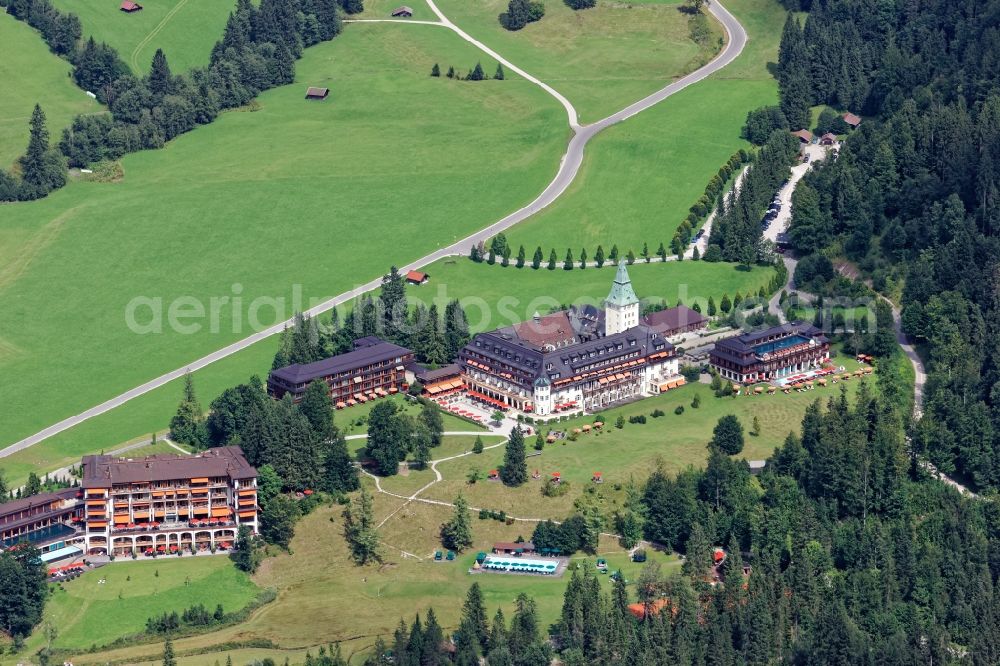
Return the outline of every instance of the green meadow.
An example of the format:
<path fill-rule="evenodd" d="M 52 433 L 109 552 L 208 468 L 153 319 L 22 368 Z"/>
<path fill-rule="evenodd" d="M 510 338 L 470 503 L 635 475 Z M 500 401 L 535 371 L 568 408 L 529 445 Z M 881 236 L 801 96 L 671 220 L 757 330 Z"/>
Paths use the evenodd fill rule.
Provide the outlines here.
<path fill-rule="evenodd" d="M 750 145 L 739 136 L 748 111 L 777 101 L 777 84 L 768 70 L 768 64 L 775 62 L 784 12 L 774 0 L 730 0 L 724 3 L 746 28 L 750 39 L 739 59 L 711 77 L 684 90 L 661 103 L 599 134 L 588 144 L 585 159 L 578 177 L 559 201 L 513 229 L 508 238 L 516 245 L 555 247 L 561 258 L 570 243 L 575 253 L 585 246 L 592 257 L 594 247 L 602 243 L 606 251 L 614 243 L 624 252 L 631 248 L 638 254 L 644 242 L 654 251 L 662 241 L 667 247 L 676 229 L 714 174 L 734 151 Z"/>
<path fill-rule="evenodd" d="M 492 542 L 530 535 L 533 525 L 519 524 L 509 527 L 497 522 L 473 520 L 475 545 L 453 562 L 433 562 L 439 527 L 448 517 L 451 510 L 376 495 L 376 520 L 389 519 L 380 531 L 385 544 L 385 564 L 359 568 L 350 563 L 343 536 L 342 507 L 319 508 L 298 524 L 290 553 L 267 559 L 253 581 L 259 586 L 281 589 L 278 599 L 258 610 L 243 624 L 208 634 L 174 640 L 180 664 L 213 664 L 216 659 L 224 663 L 228 651 L 221 645 L 230 641 L 271 640 L 275 648 L 259 649 L 254 654 L 284 660 L 285 655 L 294 655 L 330 642 L 341 641 L 344 657 L 353 656 L 352 664 L 360 663 L 378 635 L 388 639 L 401 617 L 411 622 L 414 614 L 433 607 L 446 632 L 455 630 L 465 593 L 473 581 L 481 585 L 490 616 L 500 606 L 509 620 L 516 595 L 524 591 L 537 601 L 542 627 L 558 619 L 568 575 L 560 578 L 468 573 L 477 550 L 488 550 Z M 162 663 L 162 644 L 149 644 L 90 654 L 72 654 L 73 664 L 136 663 Z M 613 570 L 621 568 L 629 580 L 636 579 L 641 565 L 632 564 L 615 540 L 602 539 L 600 552 Z M 660 562 L 668 572 L 680 565 L 676 556 L 653 552 L 650 559 Z M 579 557 L 573 561 L 592 568 L 595 560 Z M 609 591 L 611 584 L 607 577 L 601 577 L 602 587 Z"/>
<path fill-rule="evenodd" d="M 437 262 L 428 268 L 432 281 L 423 287 L 408 287 L 409 298 L 426 302 L 458 298 L 467 304 L 471 325 L 478 331 L 529 318 L 534 310 L 572 302 L 599 302 L 609 291 L 613 267 L 553 271 L 475 264 L 462 256 Z M 6 479 L 21 484 L 31 470 L 40 473 L 78 461 L 82 455 L 111 448 L 165 429 L 176 408 L 182 392 L 182 380 L 177 380 L 71 429 L 1 460 Z M 673 306 L 680 297 L 685 303 L 713 296 L 718 301 L 723 293 L 755 291 L 772 279 L 773 270 L 757 267 L 747 274 L 730 264 L 685 261 L 647 264 L 638 263 L 630 267 L 630 274 L 639 297 L 664 298 Z M 270 338 L 194 373 L 195 386 L 204 408 L 226 388 L 245 381 L 253 374 L 265 377 L 277 348 L 277 338 Z M 371 404 L 360 405 L 337 412 L 336 421 L 348 435 L 364 431 L 353 423 L 369 412 Z M 447 430 L 473 430 L 474 425 L 446 416 Z"/>
<path fill-rule="evenodd" d="M 246 606 L 257 596 L 259 589 L 246 575 L 235 568 L 226 556 L 162 557 L 154 561 L 130 561 L 117 563 L 89 572 L 74 580 L 52 585 L 52 595 L 46 605 L 45 618 L 58 628 L 58 635 L 52 644 L 55 649 L 75 650 L 104 645 L 122 636 L 143 631 L 147 618 L 175 611 L 179 613 L 193 605 L 202 604 L 212 613 L 218 603 L 227 612 L 234 612 Z M 27 649 L 33 652 L 45 644 L 41 632 L 37 630 L 27 643 Z"/>
<path fill-rule="evenodd" d="M 85 38 L 92 37 L 99 42 L 106 42 L 117 50 L 123 61 L 139 74 L 146 74 L 157 48 L 162 48 L 172 68 L 176 71 L 184 71 L 198 66 L 207 67 L 212 46 L 221 38 L 229 13 L 235 6 L 235 0 L 149 0 L 142 2 L 143 10 L 131 13 L 122 12 L 118 0 L 52 0 L 57 9 L 77 14 L 80 18 Z"/>
<path fill-rule="evenodd" d="M 581 124 L 597 121 L 640 99 L 707 62 L 719 50 L 723 32 L 713 19 L 708 21 L 711 32 L 702 46 L 691 40 L 687 14 L 680 11 L 681 2 L 664 2 L 601 0 L 595 8 L 575 12 L 559 0 L 545 3 L 545 17 L 513 33 L 500 26 L 496 16 L 507 8 L 508 0 L 438 0 L 437 5 L 445 15 L 466 32 L 495 50 L 516 65 L 550 85 L 568 98 L 578 110 Z M 467 69 L 473 63 L 459 63 L 453 63 L 457 69 Z"/>
<path fill-rule="evenodd" d="M 28 124 L 35 104 L 40 104 L 45 112 L 51 141 L 58 142 L 63 127 L 68 126 L 75 114 L 100 112 L 103 107 L 78 88 L 70 76 L 71 64 L 51 53 L 36 30 L 0 11 L 0 41 L 4 46 L 4 56 L 0 61 L 0 81 L 4 82 L 4 91 L 0 98 L 0 168 L 7 169 L 26 150 L 29 134 Z M 5 272 L 3 268 L 14 256 L 13 250 L 26 239 L 15 232 L 10 233 L 0 222 L 0 276 Z M 4 354 L 0 342 L 0 357 Z"/>
<path fill-rule="evenodd" d="M 124 158 L 122 183 L 76 182 L 40 201 L 5 207 L 0 229 L 13 243 L 13 262 L 0 269 L 0 374 L 21 379 L 3 384 L 0 398 L 8 408 L 0 430 L 0 441 L 6 444 L 246 335 L 254 312 L 263 326 L 282 320 L 315 299 L 342 292 L 378 276 L 391 264 L 403 264 L 484 226 L 532 199 L 553 176 L 567 137 L 561 110 L 540 88 L 520 79 L 474 83 L 427 77 L 432 62 L 476 58 L 476 50 L 449 31 L 429 26 L 350 25 L 338 39 L 309 49 L 297 66 L 297 83 L 262 94 L 258 111 L 226 113 L 212 124 L 184 135 L 163 148 Z M 209 311 L 212 299 L 242 297 L 242 308 L 222 307 L 215 328 L 207 315 L 198 333 L 180 334 L 168 324 L 170 303 L 197 301 Z M 136 297 L 162 299 L 163 333 L 137 334 L 126 325 L 126 308 Z M 334 91 L 325 102 L 303 100 L 305 85 L 327 85 Z M 149 324 L 156 315 L 143 307 L 136 320 Z M 165 423 L 161 418 L 127 435 L 131 437 Z M 260 372 L 270 365 L 260 361 L 241 365 Z M 206 384 L 202 395 L 223 388 Z M 261 360 L 272 352 L 250 352 Z"/>

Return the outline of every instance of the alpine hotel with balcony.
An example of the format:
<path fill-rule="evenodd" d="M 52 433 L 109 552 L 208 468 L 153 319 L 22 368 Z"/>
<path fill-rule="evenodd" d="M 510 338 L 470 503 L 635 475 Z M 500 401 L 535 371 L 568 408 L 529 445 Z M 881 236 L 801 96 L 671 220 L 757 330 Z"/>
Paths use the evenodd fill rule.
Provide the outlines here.
<path fill-rule="evenodd" d="M 808 323 L 796 322 L 773 327 L 766 330 L 725 339 L 716 343 L 710 354 L 710 364 L 722 378 L 743 384 L 772 381 L 800 372 L 820 368 L 829 358 L 829 341 L 820 329 Z"/>
<path fill-rule="evenodd" d="M 411 350 L 369 335 L 354 341 L 354 350 L 309 364 L 295 364 L 274 370 L 270 373 L 267 383 L 268 393 L 277 400 L 290 393 L 296 402 L 300 400 L 311 382 L 315 380 L 324 380 L 329 387 L 331 399 L 338 409 L 397 393 L 407 386 L 406 366 L 413 363 L 414 354 Z"/>
<path fill-rule="evenodd" d="M 84 552 L 91 554 L 113 553 L 117 555 L 164 553 L 191 550 L 230 549 L 235 542 L 239 526 L 245 525 L 254 533 L 258 533 L 257 472 L 247 461 L 239 447 L 230 446 L 210 449 L 199 454 L 171 456 L 158 455 L 133 459 L 104 455 L 83 457 L 82 478 L 84 533 Z"/>
<path fill-rule="evenodd" d="M 604 310 L 591 306 L 576 307 L 542 317 L 536 314 L 532 320 L 478 335 L 460 352 L 459 361 L 470 397 L 502 409 L 513 409 L 538 416 L 601 410 L 609 405 L 660 393 L 683 384 L 674 347 L 658 332 L 641 321 L 639 301 L 634 292 L 625 264 L 620 263 Z"/>

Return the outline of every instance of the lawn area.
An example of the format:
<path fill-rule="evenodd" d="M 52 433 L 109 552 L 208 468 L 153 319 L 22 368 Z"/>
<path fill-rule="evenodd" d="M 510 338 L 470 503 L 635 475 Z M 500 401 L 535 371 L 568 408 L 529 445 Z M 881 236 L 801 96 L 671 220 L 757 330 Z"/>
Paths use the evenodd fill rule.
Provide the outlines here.
<path fill-rule="evenodd" d="M 430 26 L 352 25 L 336 40 L 309 49 L 297 66 L 297 83 L 264 93 L 257 113 L 226 113 L 214 123 L 184 135 L 162 150 L 138 153 L 124 158 L 125 181 L 113 184 L 76 182 L 41 201 L 4 207 L 2 234 L 25 241 L 12 249 L 18 258 L 1 279 L 0 374 L 24 378 L 19 388 L 7 383 L 0 393 L 7 410 L 0 428 L 0 442 L 7 444 L 250 333 L 256 314 L 262 327 L 290 316 L 292 311 L 376 277 L 392 263 L 404 263 L 485 225 L 535 197 L 555 171 L 566 139 L 560 108 L 539 88 L 520 79 L 476 84 L 427 77 L 433 61 L 475 58 L 475 49 L 448 31 Z M 242 305 L 222 307 L 217 327 L 207 320 L 196 334 L 181 334 L 169 326 L 169 304 L 199 301 L 208 310 L 212 299 L 238 295 Z M 162 298 L 164 333 L 134 334 L 126 324 L 125 309 L 135 297 Z M 268 369 L 275 342 L 268 341 L 241 359 L 235 381 Z M 335 93 L 324 103 L 306 103 L 301 96 L 304 83 L 334 84 Z M 120 437 L 104 432 L 97 448 L 166 425 L 162 416 Z M 232 380 L 203 383 L 206 403 Z M 176 403 L 176 390 L 158 404 Z M 387 236 L 408 239 L 388 247 Z"/>
<path fill-rule="evenodd" d="M 134 458 L 144 457 L 154 455 L 178 455 L 183 452 L 174 447 L 178 447 L 190 453 L 193 452 L 191 448 L 185 445 L 179 444 L 172 444 L 159 439 L 156 443 L 150 443 L 135 449 L 131 449 L 123 454 L 125 457 Z"/>
<path fill-rule="evenodd" d="M 608 294 L 613 268 L 564 271 L 534 270 L 476 264 L 463 257 L 439 261 L 427 268 L 433 279 L 426 287 L 407 289 L 410 299 L 442 299 L 441 309 L 448 299 L 459 298 L 467 304 L 473 330 L 482 330 L 529 318 L 535 310 L 576 301 L 598 302 Z M 181 379 L 133 400 L 127 404 L 2 460 L 2 469 L 7 480 L 20 485 L 31 471 L 41 473 L 78 461 L 82 455 L 116 447 L 129 440 L 164 430 L 182 395 Z M 772 270 L 756 267 L 748 274 L 729 264 L 688 261 L 633 265 L 629 271 L 639 297 L 666 298 L 673 305 L 680 297 L 687 303 L 713 295 L 718 303 L 722 293 L 755 290 L 770 281 Z M 252 373 L 265 377 L 278 344 L 273 337 L 194 373 L 195 386 L 204 408 L 226 388 L 245 381 Z M 336 421 L 347 435 L 364 432 L 362 421 L 375 403 L 368 403 L 336 412 Z M 445 430 L 474 430 L 476 425 L 445 414 Z"/>
<path fill-rule="evenodd" d="M 305 518 L 297 527 L 291 553 L 267 560 L 254 580 L 260 586 L 281 589 L 278 599 L 254 614 L 245 624 L 205 635 L 176 640 L 173 645 L 180 655 L 192 650 L 205 650 L 231 640 L 269 639 L 282 649 L 265 654 L 284 660 L 285 650 L 298 650 L 341 639 L 345 656 L 369 650 L 378 635 L 388 638 L 401 617 L 411 622 L 415 612 L 425 613 L 432 605 L 446 631 L 455 630 L 462 602 L 469 585 L 476 580 L 482 587 L 490 617 L 500 605 L 509 621 L 515 597 L 522 591 L 536 598 L 543 627 L 557 619 L 568 577 L 556 578 L 480 574 L 474 577 L 468 573 L 477 550 L 487 550 L 494 540 L 511 540 L 533 528 L 529 525 L 505 526 L 497 522 L 473 520 L 475 545 L 455 562 L 437 562 L 427 559 L 439 547 L 437 532 L 450 513 L 446 508 L 412 503 L 394 515 L 380 531 L 387 544 L 385 565 L 357 568 L 349 561 L 342 535 L 341 507 L 321 508 Z M 161 662 L 162 647 L 149 645 L 101 653 L 72 655 L 73 664 L 100 664 L 121 658 L 132 663 Z M 630 564 L 619 545 L 610 539 L 602 541 L 601 552 L 613 570 L 621 567 L 630 581 L 637 577 L 639 565 Z M 376 500 L 377 519 L 396 509 L 402 502 L 380 494 Z M 213 664 L 215 659 L 225 663 L 225 651 L 219 650 L 179 662 L 183 664 Z M 657 553 L 650 556 L 670 569 L 679 565 L 675 557 Z M 399 548 L 410 551 L 422 559 L 401 556 Z M 602 576 L 602 586 L 609 590 L 612 583 Z"/>
<path fill-rule="evenodd" d="M 257 596 L 258 588 L 247 575 L 237 570 L 226 556 L 163 558 L 156 561 L 134 561 L 118 562 L 88 573 L 75 580 L 53 586 L 54 592 L 46 606 L 45 616 L 58 628 L 58 636 L 52 646 L 71 650 L 103 645 L 119 637 L 144 630 L 147 618 L 167 612 L 180 612 L 196 604 L 203 604 L 212 612 L 219 603 L 227 613 L 243 608 Z M 31 654 L 45 643 L 39 630 L 26 642 Z"/>
<path fill-rule="evenodd" d="M 147 74 L 155 50 L 162 48 L 174 72 L 185 71 L 194 67 L 207 67 L 212 46 L 222 37 L 228 15 L 235 7 L 235 0 L 213 0 L 208 2 L 195 0 L 146 0 L 141 11 L 127 13 L 119 10 L 120 2 L 113 0 L 51 0 L 58 9 L 78 15 L 82 23 L 84 39 L 92 36 L 97 42 L 105 42 L 114 47 L 123 61 L 139 74 Z"/>
<path fill-rule="evenodd" d="M 7 169 L 26 149 L 29 133 L 28 125 L 34 105 L 38 102 L 46 114 L 51 141 L 57 143 L 63 130 L 76 114 L 100 112 L 103 107 L 78 88 L 70 77 L 71 65 L 49 51 L 40 34 L 26 24 L 0 11 L 0 41 L 4 46 L 4 56 L 0 61 L 0 81 L 4 81 L 4 94 L 0 96 L 0 168 Z M 3 268 L 16 254 L 6 254 L 27 240 L 23 235 L 8 231 L 0 223 L 0 277 L 4 272 Z M 4 351 L 0 345 L 0 358 Z"/>
<path fill-rule="evenodd" d="M 409 496 L 435 479 L 434 473 L 428 468 L 423 470 L 412 469 L 402 471 L 395 476 L 381 479 L 381 486 L 385 491 L 405 496 Z M 471 451 L 476 438 L 472 436 L 446 436 L 439 447 L 432 449 L 431 453 L 432 459 L 440 459 L 458 455 Z M 494 435 L 482 435 L 484 448 L 501 444 L 506 441 L 505 437 Z M 480 455 L 472 454 L 467 458 L 478 459 Z M 497 447 L 496 451 L 502 451 L 502 447 Z"/>
<path fill-rule="evenodd" d="M 401 5 L 399 0 L 364 0 L 364 11 L 357 15 L 343 15 L 343 19 L 392 19 L 391 12 Z M 435 21 L 439 18 L 433 13 L 423 0 L 414 0 L 407 5 L 413 10 L 412 20 L 428 20 Z"/>
<path fill-rule="evenodd" d="M 363 434 L 367 432 L 367 419 L 371 411 L 379 401 L 371 401 L 335 411 L 335 422 L 342 433 L 348 436 L 352 435 Z M 442 411 L 442 419 L 445 431 L 486 431 L 486 428 L 478 424 L 470 422 Z M 383 399 L 393 401 L 411 416 L 416 416 L 420 411 L 420 406 L 416 403 L 408 402 L 402 396 L 398 395 Z"/>
<path fill-rule="evenodd" d="M 466 258 L 451 258 L 438 261 L 425 269 L 432 278 L 428 285 L 408 291 L 409 297 L 429 304 L 436 301 L 440 310 L 449 300 L 457 298 L 464 304 L 471 330 L 483 331 L 530 319 L 536 311 L 543 312 L 561 305 L 588 303 L 600 305 L 607 296 L 617 268 L 609 263 L 600 269 L 592 267 L 567 271 L 562 268 L 563 250 L 556 270 L 546 270 L 544 261 L 539 271 L 529 267 L 534 246 L 527 248 L 528 262 L 524 268 L 506 267 L 473 262 Z M 757 292 L 762 285 L 765 289 L 775 273 L 772 268 L 755 266 L 748 273 L 733 264 L 688 261 L 645 264 L 639 260 L 627 269 L 639 299 L 657 302 L 665 299 L 672 306 L 680 299 L 689 306 L 696 300 L 704 306 L 711 295 L 718 303 L 723 294 Z M 547 260 L 549 247 L 543 251 Z"/>
<path fill-rule="evenodd" d="M 691 40 L 688 15 L 680 11 L 681 2 L 622 2 L 615 0 L 600 0 L 595 8 L 575 12 L 559 0 L 545 2 L 545 17 L 519 31 L 510 32 L 500 26 L 496 16 L 507 8 L 508 0 L 438 0 L 437 5 L 446 16 L 471 36 L 481 41 L 529 73 L 550 85 L 568 98 L 577 109 L 582 124 L 595 122 L 642 98 L 705 63 L 719 50 L 723 32 L 714 19 L 707 21 L 711 31 L 702 46 Z M 463 71 L 473 66 L 474 62 L 441 62 L 443 70 L 450 64 Z"/>
<path fill-rule="evenodd" d="M 579 436 L 577 442 L 562 440 L 545 446 L 540 456 L 527 458 L 529 470 L 541 473 L 541 481 L 530 480 L 525 488 L 511 489 L 497 482 L 482 481 L 470 486 L 465 477 L 475 468 L 484 473 L 503 464 L 503 448 L 438 464 L 438 469 L 445 478 L 425 491 L 420 497 L 451 502 L 457 494 L 463 493 L 472 506 L 505 511 L 510 515 L 559 519 L 565 518 L 571 511 L 574 500 L 590 485 L 593 472 L 601 471 L 605 482 L 597 487 L 595 495 L 609 517 L 622 501 L 625 495 L 620 487 L 633 479 L 640 484 L 659 462 L 672 473 L 689 466 L 701 467 L 707 457 L 706 446 L 717 420 L 728 413 L 738 415 L 747 434 L 745 448 L 737 457 L 750 460 L 767 458 L 792 430 L 798 432 L 805 409 L 812 401 L 839 395 L 839 386 L 846 385 L 850 396 L 857 390 L 858 380 L 852 380 L 843 384 L 797 393 L 716 399 L 706 384 L 694 384 L 602 413 L 599 417 L 590 416 L 543 428 L 569 431 L 600 418 L 606 422 L 602 432 Z M 549 498 L 541 494 L 541 484 L 558 471 L 563 480 L 571 484 L 569 492 L 561 497 Z M 612 426 L 619 415 L 629 416 L 647 415 L 647 424 L 627 424 L 620 430 Z M 852 370 L 860 366 L 852 358 L 837 356 L 833 362 Z M 755 437 L 749 434 L 754 416 L 760 420 L 761 434 Z M 701 395 L 701 406 L 695 409 L 690 406 L 695 394 Z M 533 437 L 527 437 L 526 443 L 529 454 L 535 453 Z M 658 418 L 648 418 L 655 408 L 666 414 Z M 684 405 L 685 411 L 678 416 L 673 410 Z"/>
<path fill-rule="evenodd" d="M 514 228 L 507 236 L 516 245 L 523 244 L 530 249 L 555 247 L 561 260 L 569 244 L 576 256 L 584 246 L 591 257 L 599 243 L 607 250 L 616 243 L 624 254 L 630 248 L 638 254 L 645 241 L 653 252 L 662 241 L 668 247 L 673 233 L 721 165 L 738 149 L 749 145 L 739 136 L 748 111 L 777 101 L 777 85 L 766 66 L 776 61 L 784 10 L 773 0 L 730 0 L 724 3 L 746 27 L 750 40 L 739 58 L 720 72 L 620 124 L 607 129 L 589 143 L 580 173 L 561 200 Z"/>

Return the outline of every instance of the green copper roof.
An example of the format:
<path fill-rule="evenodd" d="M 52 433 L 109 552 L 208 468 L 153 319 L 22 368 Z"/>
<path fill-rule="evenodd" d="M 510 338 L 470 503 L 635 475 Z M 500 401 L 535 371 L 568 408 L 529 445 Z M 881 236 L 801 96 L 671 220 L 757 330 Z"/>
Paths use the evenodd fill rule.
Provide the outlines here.
<path fill-rule="evenodd" d="M 621 307 L 637 303 L 639 302 L 634 291 L 626 268 L 626 264 L 623 262 L 618 264 L 617 273 L 609 295 L 606 300 L 607 304 Z"/>

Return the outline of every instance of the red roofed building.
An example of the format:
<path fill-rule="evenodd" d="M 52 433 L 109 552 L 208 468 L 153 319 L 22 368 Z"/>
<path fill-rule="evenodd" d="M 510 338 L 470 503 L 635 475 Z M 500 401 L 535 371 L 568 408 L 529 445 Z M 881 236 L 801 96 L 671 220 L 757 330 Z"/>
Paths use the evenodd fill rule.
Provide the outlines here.
<path fill-rule="evenodd" d="M 131 0 L 123 0 L 120 6 L 120 10 L 129 13 L 135 12 L 143 9 L 142 5 Z"/>
<path fill-rule="evenodd" d="M 630 613 L 639 620 L 645 619 L 648 608 L 648 613 L 653 616 L 657 615 L 670 604 L 669 598 L 661 598 L 649 604 L 637 603 L 631 604 L 627 607 Z"/>
<path fill-rule="evenodd" d="M 406 281 L 411 284 L 418 285 L 423 285 L 429 281 L 429 275 L 423 272 L 412 270 L 406 274 Z"/>
<path fill-rule="evenodd" d="M 813 139 L 813 135 L 810 131 L 805 129 L 794 131 L 790 133 L 799 139 L 801 144 L 807 144 L 811 143 Z"/>
<path fill-rule="evenodd" d="M 860 125 L 862 120 L 860 116 L 849 112 L 846 112 L 842 117 L 845 123 L 849 125 L 852 128 L 856 128 Z"/>

